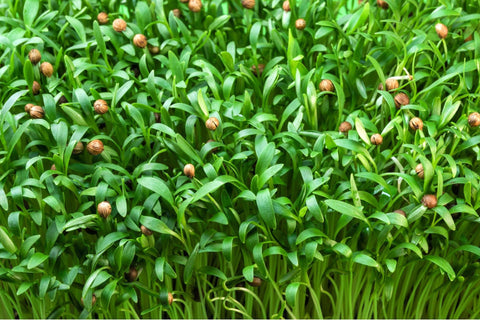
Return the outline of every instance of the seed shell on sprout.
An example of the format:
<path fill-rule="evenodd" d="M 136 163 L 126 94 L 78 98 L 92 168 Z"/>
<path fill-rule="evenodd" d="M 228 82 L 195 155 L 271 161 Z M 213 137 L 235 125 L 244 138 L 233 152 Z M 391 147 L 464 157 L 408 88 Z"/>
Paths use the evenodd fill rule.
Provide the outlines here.
<path fill-rule="evenodd" d="M 189 9 L 193 12 L 196 13 L 201 11 L 203 5 L 201 0 L 189 0 L 188 5 Z"/>
<path fill-rule="evenodd" d="M 440 39 L 445 39 L 448 35 L 448 29 L 445 25 L 441 23 L 437 23 L 435 26 L 435 30 Z"/>
<path fill-rule="evenodd" d="M 94 107 L 94 111 L 98 114 L 105 114 L 109 109 L 108 105 L 106 101 L 102 99 L 99 99 L 95 101 L 93 107 Z"/>
<path fill-rule="evenodd" d="M 31 106 L 29 113 L 32 118 L 35 119 L 41 119 L 43 118 L 45 113 L 43 108 L 41 106 L 33 105 L 35 106 Z"/>
<path fill-rule="evenodd" d="M 205 124 L 207 129 L 214 131 L 218 128 L 219 124 L 219 120 L 215 117 L 210 117 L 206 122 Z"/>
<path fill-rule="evenodd" d="M 255 6 L 255 0 L 242 0 L 241 3 L 244 8 L 249 9 L 253 9 Z"/>
<path fill-rule="evenodd" d="M 141 34 L 136 34 L 133 39 L 133 42 L 136 47 L 141 48 L 145 48 L 147 45 L 147 39 L 145 35 Z"/>
<path fill-rule="evenodd" d="M 123 19 L 119 18 L 118 18 L 114 20 L 112 24 L 113 29 L 118 32 L 122 32 L 126 30 L 127 24 Z"/>
<path fill-rule="evenodd" d="M 418 130 L 422 131 L 424 125 L 422 119 L 421 119 L 418 117 L 414 117 L 409 121 L 409 125 L 412 130 Z"/>
<path fill-rule="evenodd" d="M 306 27 L 306 21 L 304 19 L 300 18 L 296 20 L 295 25 L 296 29 L 299 30 L 304 30 Z"/>
<path fill-rule="evenodd" d="M 37 49 L 33 49 L 29 51 L 28 57 L 32 64 L 35 65 L 40 61 L 42 56 L 39 50 Z"/>
<path fill-rule="evenodd" d="M 195 175 L 195 166 L 194 168 L 193 164 L 186 164 L 184 167 L 184 173 L 188 178 L 192 179 Z"/>
<path fill-rule="evenodd" d="M 52 76 L 54 71 L 53 68 L 52 64 L 51 64 L 48 62 L 43 62 L 40 66 L 40 70 L 43 75 L 47 77 L 51 77 Z"/>
<path fill-rule="evenodd" d="M 332 81 L 328 79 L 324 79 L 320 82 L 319 87 L 320 91 L 325 92 L 333 92 L 334 90 L 334 85 Z"/>
<path fill-rule="evenodd" d="M 437 198 L 435 195 L 431 194 L 426 194 L 422 199 L 422 205 L 430 209 L 436 207 L 437 205 Z"/>
<path fill-rule="evenodd" d="M 409 99 L 408 95 L 402 92 L 395 95 L 394 99 L 395 105 L 397 108 L 401 108 L 401 107 L 409 104 L 410 103 L 410 99 Z"/>
<path fill-rule="evenodd" d="M 476 112 L 472 112 L 469 116 L 468 118 L 468 122 L 471 127 L 476 127 L 480 126 L 480 113 Z"/>
<path fill-rule="evenodd" d="M 420 163 L 415 167 L 415 171 L 419 178 L 423 179 L 424 177 L 424 171 L 422 163 Z"/>
<path fill-rule="evenodd" d="M 290 5 L 289 0 L 285 0 L 282 5 L 283 10 L 286 12 L 292 11 L 291 10 L 291 9 Z"/>
<path fill-rule="evenodd" d="M 92 155 L 96 156 L 100 154 L 104 151 L 104 147 L 103 142 L 97 139 L 95 140 L 93 140 L 87 144 L 87 151 Z"/>
<path fill-rule="evenodd" d="M 98 23 L 102 25 L 107 24 L 109 20 L 108 18 L 108 14 L 104 12 L 100 12 L 97 16 Z"/>
<path fill-rule="evenodd" d="M 383 140 L 383 138 L 380 134 L 376 133 L 371 136 L 371 143 L 374 145 L 378 145 L 382 144 Z"/>
<path fill-rule="evenodd" d="M 109 202 L 107 201 L 102 201 L 104 202 L 100 202 L 97 206 L 97 211 L 100 216 L 106 219 L 107 218 L 110 216 L 112 209 L 112 208 Z"/>
<path fill-rule="evenodd" d="M 345 121 L 341 123 L 339 127 L 339 131 L 342 133 L 346 133 L 345 134 L 352 129 L 352 125 L 347 121 Z"/>

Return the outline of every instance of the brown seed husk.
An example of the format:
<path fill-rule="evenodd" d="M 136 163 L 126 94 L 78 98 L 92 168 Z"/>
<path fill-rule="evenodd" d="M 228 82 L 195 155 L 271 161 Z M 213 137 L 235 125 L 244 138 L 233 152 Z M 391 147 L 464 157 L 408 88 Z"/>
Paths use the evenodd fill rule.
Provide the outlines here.
<path fill-rule="evenodd" d="M 396 213 L 403 215 L 405 218 L 406 216 L 406 215 L 405 211 L 401 210 L 402 209 L 398 209 L 393 212 Z"/>
<path fill-rule="evenodd" d="M 115 19 L 112 24 L 114 30 L 118 32 L 122 32 L 126 30 L 127 24 L 123 19 L 117 18 L 119 19 Z"/>
<path fill-rule="evenodd" d="M 173 302 L 174 300 L 173 294 L 169 292 L 168 295 L 168 302 L 170 306 Z"/>
<path fill-rule="evenodd" d="M 138 276 L 138 272 L 137 269 L 132 266 L 129 271 L 126 275 L 126 279 L 130 282 L 132 282 L 136 281 Z"/>
<path fill-rule="evenodd" d="M 106 101 L 102 99 L 99 99 L 94 102 L 94 111 L 98 114 L 104 114 L 109 111 L 107 110 L 109 109 L 108 105 Z"/>
<path fill-rule="evenodd" d="M 40 51 L 36 49 L 31 49 L 28 55 L 28 57 L 29 59 L 33 65 L 36 65 L 41 59 L 41 55 Z"/>
<path fill-rule="evenodd" d="M 51 64 L 48 62 L 43 62 L 40 66 L 40 70 L 44 76 L 49 77 L 51 77 L 52 76 L 54 71 L 53 68 L 52 64 Z"/>
<path fill-rule="evenodd" d="M 30 116 L 34 119 L 41 119 L 43 118 L 45 113 L 43 108 L 40 106 L 35 106 L 37 105 L 30 107 Z"/>
<path fill-rule="evenodd" d="M 283 3 L 282 7 L 285 12 L 287 12 L 291 11 L 291 9 L 290 4 L 288 0 L 285 0 Z"/>
<path fill-rule="evenodd" d="M 423 166 L 420 162 L 415 168 L 415 171 L 419 178 L 423 179 L 424 177 L 424 171 Z"/>
<path fill-rule="evenodd" d="M 179 9 L 173 9 L 172 12 L 175 17 L 180 18 L 182 14 L 181 15 L 181 10 Z"/>
<path fill-rule="evenodd" d="M 243 7 L 247 9 L 253 9 L 255 6 L 255 0 L 242 0 L 241 2 Z"/>
<path fill-rule="evenodd" d="M 260 287 L 262 284 L 262 279 L 258 277 L 254 277 L 252 281 L 253 282 L 248 283 L 252 286 L 255 287 Z"/>
<path fill-rule="evenodd" d="M 74 148 L 72 153 L 75 154 L 79 154 L 83 152 L 84 148 L 84 144 L 80 141 L 78 141 Z"/>
<path fill-rule="evenodd" d="M 108 14 L 104 12 L 100 12 L 97 16 L 98 23 L 102 25 L 107 24 L 109 20 L 108 18 Z"/>
<path fill-rule="evenodd" d="M 90 154 L 95 156 L 100 154 L 103 152 L 104 148 L 103 142 L 97 139 L 98 140 L 93 140 L 87 144 L 87 150 Z"/>
<path fill-rule="evenodd" d="M 409 99 L 408 95 L 402 92 L 395 95 L 394 100 L 395 104 L 397 108 L 401 108 L 401 107 L 409 104 L 410 103 L 410 99 Z"/>
<path fill-rule="evenodd" d="M 301 19 L 297 19 L 295 23 L 295 26 L 297 30 L 302 30 L 306 28 L 306 21 L 304 19 L 300 18 Z"/>
<path fill-rule="evenodd" d="M 195 169 L 193 165 L 194 164 L 188 164 L 184 166 L 184 174 L 191 179 L 195 176 Z"/>
<path fill-rule="evenodd" d="M 422 119 L 418 118 L 419 117 L 415 117 L 410 120 L 409 125 L 412 130 L 423 130 L 423 123 Z"/>
<path fill-rule="evenodd" d="M 448 29 L 444 24 L 440 23 L 439 23 L 435 25 L 435 29 L 437 34 L 439 37 L 439 38 L 444 39 L 448 36 Z"/>
<path fill-rule="evenodd" d="M 422 204 L 428 208 L 433 208 L 437 206 L 437 198 L 435 195 L 431 194 L 426 194 L 422 199 Z"/>
<path fill-rule="evenodd" d="M 392 78 L 388 78 L 386 81 L 386 87 L 387 91 L 393 91 L 399 88 L 399 84 L 397 80 Z"/>
<path fill-rule="evenodd" d="M 104 202 L 100 202 L 97 207 L 97 211 L 100 216 L 106 219 L 109 215 L 110 216 L 112 209 L 110 203 L 107 201 L 102 201 Z"/>
<path fill-rule="evenodd" d="M 471 127 L 476 127 L 480 126 L 480 114 L 478 112 L 474 112 L 470 114 L 468 118 L 468 122 Z"/>
<path fill-rule="evenodd" d="M 251 69 L 252 73 L 253 73 L 257 76 L 261 76 L 265 68 L 265 65 L 263 64 L 258 64 L 258 66 L 254 65 L 252 65 Z"/>
<path fill-rule="evenodd" d="M 33 81 L 32 88 L 32 92 L 34 95 L 38 95 L 39 94 L 41 89 L 41 85 L 36 81 Z"/>
<path fill-rule="evenodd" d="M 383 0 L 377 0 L 377 5 L 383 9 L 388 9 L 388 7 L 389 7 L 387 2 Z"/>
<path fill-rule="evenodd" d="M 200 0 L 189 0 L 188 5 L 189 9 L 193 12 L 200 12 L 202 8 L 202 1 Z"/>
<path fill-rule="evenodd" d="M 352 129 L 352 125 L 349 122 L 345 121 L 341 123 L 339 127 L 339 131 L 343 133 L 347 133 L 348 131 Z"/>
<path fill-rule="evenodd" d="M 35 104 L 29 103 L 25 105 L 25 112 L 29 113 L 31 109 L 34 105 Z"/>
<path fill-rule="evenodd" d="M 382 144 L 383 140 L 383 138 L 380 134 L 376 133 L 371 136 L 371 143 L 375 145 L 379 145 Z"/>
<path fill-rule="evenodd" d="M 133 39 L 133 41 L 134 45 L 140 48 L 145 48 L 147 45 L 147 39 L 145 35 L 141 34 L 136 34 Z"/>
<path fill-rule="evenodd" d="M 219 125 L 219 120 L 215 117 L 210 117 L 206 122 L 205 124 L 207 128 L 208 129 L 214 131 L 216 130 Z"/>
<path fill-rule="evenodd" d="M 320 91 L 325 92 L 325 91 L 329 92 L 333 92 L 334 90 L 334 86 L 332 81 L 328 79 L 324 79 L 320 82 L 319 87 Z"/>
<path fill-rule="evenodd" d="M 147 236 L 149 236 L 153 234 L 153 232 L 149 229 L 143 225 L 142 224 L 140 228 L 142 233 L 143 234 Z"/>

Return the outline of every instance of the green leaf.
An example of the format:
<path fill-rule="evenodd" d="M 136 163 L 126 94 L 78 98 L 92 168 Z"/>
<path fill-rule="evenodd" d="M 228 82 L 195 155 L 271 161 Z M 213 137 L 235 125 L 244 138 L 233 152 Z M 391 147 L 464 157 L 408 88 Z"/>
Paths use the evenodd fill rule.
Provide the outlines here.
<path fill-rule="evenodd" d="M 263 189 L 258 192 L 256 197 L 256 201 L 259 215 L 267 226 L 272 229 L 276 229 L 276 219 L 272 201 L 269 189 Z"/>
<path fill-rule="evenodd" d="M 310 228 L 301 232 L 298 236 L 296 240 L 295 244 L 298 245 L 306 240 L 311 238 L 314 237 L 322 237 L 327 238 L 327 236 L 321 231 L 316 228 Z"/>
<path fill-rule="evenodd" d="M 335 200 L 325 200 L 325 204 L 334 210 L 344 215 L 359 219 L 363 221 L 368 222 L 362 211 L 362 209 L 341 201 Z"/>
<path fill-rule="evenodd" d="M 23 18 L 25 25 L 29 26 L 33 26 L 32 25 L 38 12 L 40 4 L 40 0 L 27 0 L 24 2 L 23 13 Z"/>
<path fill-rule="evenodd" d="M 297 299 L 297 293 L 299 288 L 302 283 L 298 282 L 291 282 L 287 287 L 285 291 L 286 300 L 288 304 L 292 307 L 294 307 L 296 303 Z"/>
<path fill-rule="evenodd" d="M 137 179 L 137 182 L 144 187 L 154 192 L 164 199 L 165 200 L 172 206 L 174 206 L 174 201 L 172 193 L 165 182 L 159 178 L 155 177 L 144 177 Z"/>
<path fill-rule="evenodd" d="M 15 245 L 9 236 L 7 232 L 7 229 L 2 226 L 0 226 L 0 242 L 7 251 L 11 253 L 15 253 L 17 250 L 16 246 Z"/>
<path fill-rule="evenodd" d="M 31 256 L 28 262 L 27 267 L 28 269 L 32 269 L 38 266 L 48 259 L 48 256 L 42 253 L 38 252 Z"/>
<path fill-rule="evenodd" d="M 353 262 L 364 265 L 377 268 L 379 267 L 379 263 L 369 256 L 363 253 L 355 253 L 353 257 Z"/>
<path fill-rule="evenodd" d="M 437 265 L 443 271 L 447 274 L 451 282 L 452 281 L 456 278 L 456 277 L 455 273 L 452 267 L 448 261 L 441 257 L 429 255 L 428 255 L 423 258 Z"/>
<path fill-rule="evenodd" d="M 193 275 L 195 268 L 196 260 L 198 252 L 200 247 L 200 243 L 197 243 L 197 244 L 190 255 L 185 266 L 184 273 L 184 284 L 188 283 Z"/>
<path fill-rule="evenodd" d="M 226 23 L 228 22 L 231 17 L 230 15 L 221 15 L 223 16 L 219 16 L 209 25 L 208 29 L 212 31 L 221 27 Z"/>
<path fill-rule="evenodd" d="M 156 232 L 163 234 L 167 234 L 175 237 L 181 241 L 183 242 L 183 240 L 177 233 L 172 230 L 162 221 L 156 218 L 151 217 L 147 216 L 142 216 L 140 219 L 140 223 L 149 229 Z"/>

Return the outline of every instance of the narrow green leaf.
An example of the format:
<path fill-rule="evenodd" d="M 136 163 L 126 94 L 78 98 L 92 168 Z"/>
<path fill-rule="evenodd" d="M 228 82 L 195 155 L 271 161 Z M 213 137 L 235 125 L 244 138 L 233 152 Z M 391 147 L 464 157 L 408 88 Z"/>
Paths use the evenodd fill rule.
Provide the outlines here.
<path fill-rule="evenodd" d="M 269 188 L 258 191 L 256 198 L 257 206 L 259 214 L 262 219 L 268 227 L 272 229 L 276 229 L 276 221 L 275 214 Z"/>

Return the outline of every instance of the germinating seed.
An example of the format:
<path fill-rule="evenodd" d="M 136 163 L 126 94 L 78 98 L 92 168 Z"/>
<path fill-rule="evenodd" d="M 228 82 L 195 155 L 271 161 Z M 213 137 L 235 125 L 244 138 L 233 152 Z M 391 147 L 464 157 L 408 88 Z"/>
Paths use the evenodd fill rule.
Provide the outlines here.
<path fill-rule="evenodd" d="M 51 77 L 53 74 L 53 66 L 48 62 L 43 62 L 40 66 L 40 70 L 44 76 L 49 77 Z"/>
<path fill-rule="evenodd" d="M 305 29 L 306 25 L 306 21 L 303 19 L 301 18 L 296 20 L 295 25 L 296 29 L 301 30 Z"/>
<path fill-rule="evenodd" d="M 35 65 L 40 61 L 42 56 L 41 55 L 40 51 L 36 49 L 33 49 L 29 51 L 28 57 L 32 64 Z"/>
<path fill-rule="evenodd" d="M 195 12 L 200 12 L 202 8 L 202 1 L 200 0 L 189 0 L 188 2 L 188 6 L 191 11 L 197 13 Z"/>
<path fill-rule="evenodd" d="M 375 145 L 379 145 L 382 144 L 383 140 L 383 138 L 380 134 L 376 133 L 378 134 L 373 134 L 371 137 L 371 143 Z"/>
<path fill-rule="evenodd" d="M 119 19 L 115 19 L 112 24 L 114 30 L 118 32 L 122 32 L 126 30 L 127 24 L 123 19 L 117 18 Z"/>
<path fill-rule="evenodd" d="M 35 105 L 30 107 L 30 111 L 29 112 L 31 117 L 35 119 L 41 119 L 43 118 L 45 113 L 43 108 L 41 106 L 37 106 Z"/>
<path fill-rule="evenodd" d="M 102 201 L 104 202 L 100 202 L 97 206 L 97 211 L 100 216 L 106 219 L 107 218 L 110 216 L 112 209 L 110 203 L 106 201 Z"/>
<path fill-rule="evenodd" d="M 424 173 L 423 166 L 420 162 L 415 168 L 415 171 L 419 178 L 423 179 L 424 177 Z"/>
<path fill-rule="evenodd" d="M 186 164 L 184 167 L 184 173 L 188 178 L 192 179 L 195 175 L 195 166 L 194 168 L 193 164 Z"/>
<path fill-rule="evenodd" d="M 418 118 L 419 117 L 414 117 L 409 121 L 409 125 L 412 130 L 423 130 L 423 123 L 422 119 Z"/>
<path fill-rule="evenodd" d="M 102 141 L 98 140 L 93 140 L 87 144 L 87 150 L 90 154 L 95 156 L 101 154 L 104 150 L 104 146 L 102 142 Z"/>
<path fill-rule="evenodd" d="M 352 129 L 352 125 L 349 122 L 345 121 L 341 123 L 339 127 L 339 131 L 345 134 Z"/>
<path fill-rule="evenodd" d="M 241 2 L 243 7 L 247 9 L 253 9 L 255 6 L 255 0 L 242 0 Z"/>
<path fill-rule="evenodd" d="M 108 14 L 104 12 L 100 12 L 97 16 L 98 23 L 102 25 L 107 24 L 109 20 L 108 18 Z"/>
<path fill-rule="evenodd" d="M 33 81 L 32 88 L 32 92 L 34 95 L 38 95 L 39 94 L 41 89 L 41 85 L 36 81 Z"/>
<path fill-rule="evenodd" d="M 94 102 L 94 111 L 98 114 L 105 114 L 109 109 L 108 105 L 106 101 L 102 99 L 99 99 Z"/>
<path fill-rule="evenodd" d="M 401 107 L 406 105 L 410 103 L 410 100 L 406 93 L 399 93 L 395 96 L 394 101 L 397 108 L 401 108 Z"/>
<path fill-rule="evenodd" d="M 426 207 L 431 209 L 437 206 L 437 198 L 435 195 L 431 194 L 426 194 L 422 199 L 422 204 Z"/>
<path fill-rule="evenodd" d="M 325 91 L 329 92 L 333 92 L 334 90 L 334 85 L 332 81 L 327 79 L 324 79 L 320 82 L 319 87 L 320 91 L 325 92 Z"/>
<path fill-rule="evenodd" d="M 133 41 L 134 45 L 140 48 L 145 48 L 147 45 L 147 37 L 142 34 L 136 34 L 133 39 Z"/>
<path fill-rule="evenodd" d="M 471 127 L 475 127 L 480 126 L 480 114 L 478 112 L 474 112 L 470 114 L 468 118 L 468 122 Z"/>
<path fill-rule="evenodd" d="M 440 39 L 445 39 L 447 37 L 448 33 L 448 29 L 444 24 L 440 23 L 439 23 L 435 25 L 435 30 Z"/>

